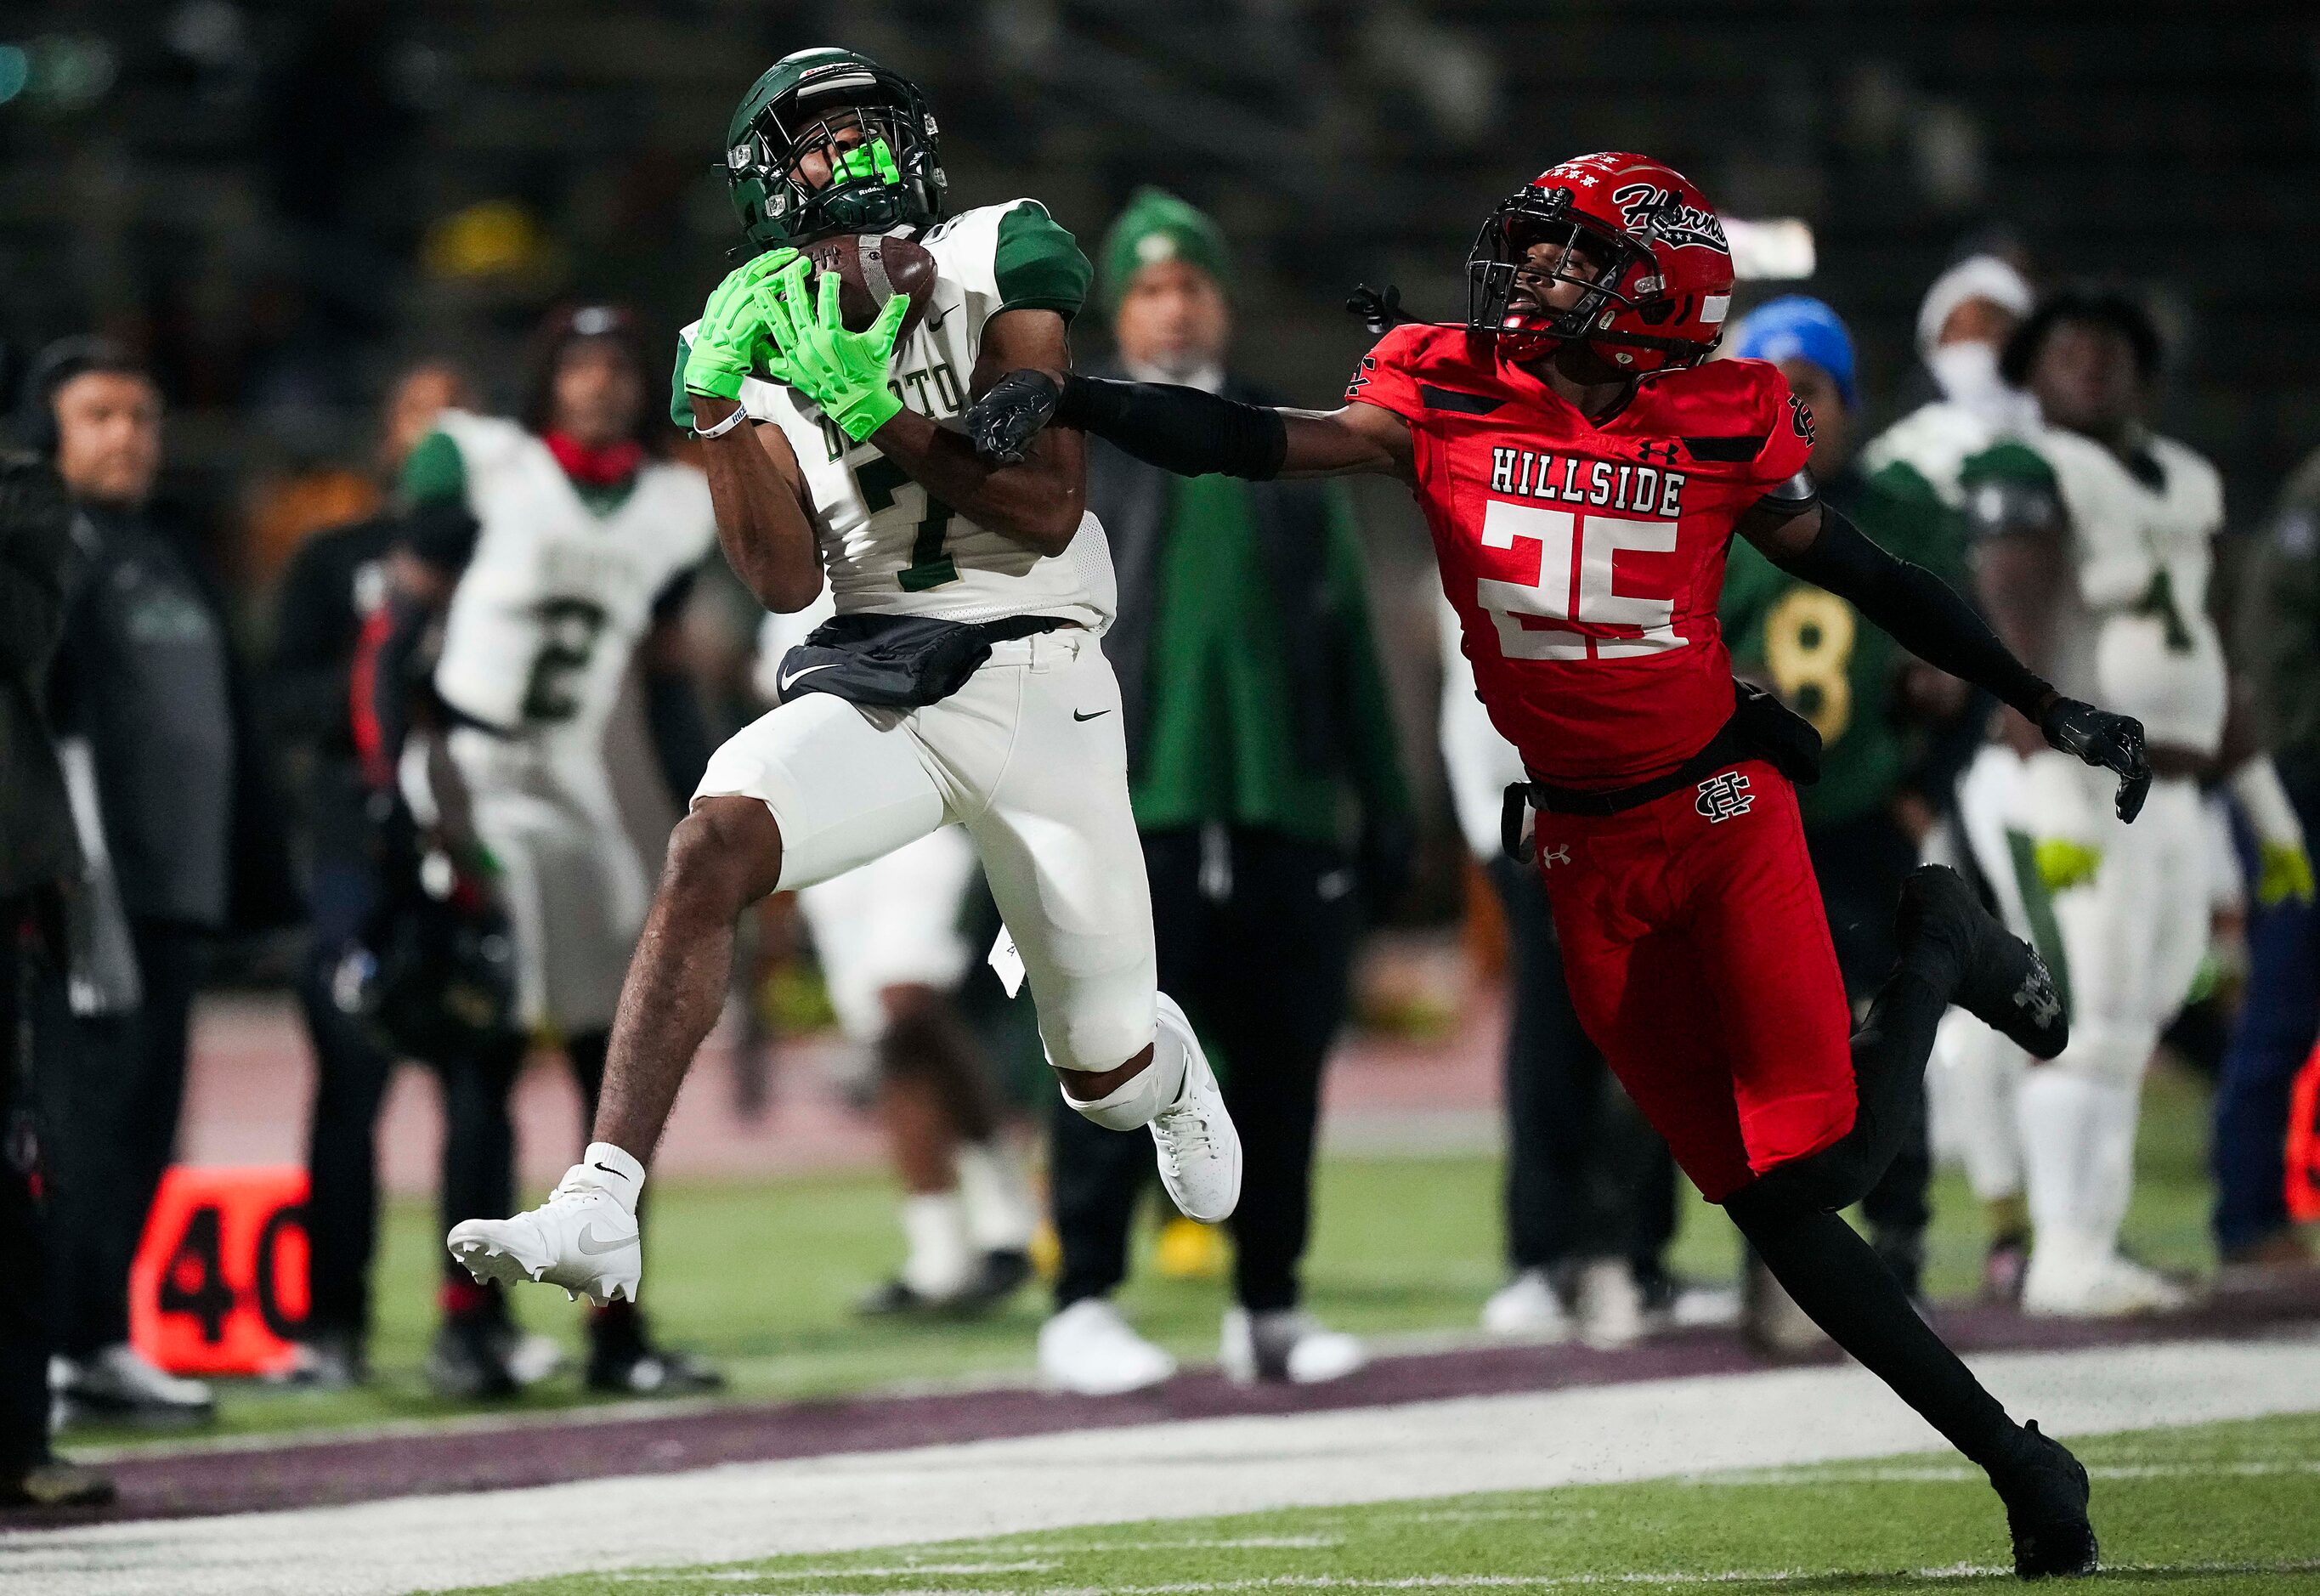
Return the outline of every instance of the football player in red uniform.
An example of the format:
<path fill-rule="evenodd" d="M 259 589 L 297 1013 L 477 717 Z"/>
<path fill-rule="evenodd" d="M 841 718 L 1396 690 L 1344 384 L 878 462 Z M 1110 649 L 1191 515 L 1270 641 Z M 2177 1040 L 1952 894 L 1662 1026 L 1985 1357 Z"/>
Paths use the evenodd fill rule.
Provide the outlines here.
<path fill-rule="evenodd" d="M 1773 701 L 1736 688 L 1716 617 L 1726 549 L 1736 532 L 1788 571 L 1835 592 L 1919 656 L 2018 708 L 2059 748 L 2119 774 L 2118 812 L 2132 819 L 2151 780 L 2136 722 L 2059 696 L 2007 650 L 1971 606 L 1935 576 L 1883 551 L 1818 497 L 1805 467 L 1812 418 L 1770 363 L 1703 360 L 1718 340 L 1735 279 L 1721 225 L 1706 196 L 1674 170 L 1639 155 L 1606 153 L 1564 161 L 1527 185 L 1491 213 L 1472 252 L 1466 322 L 1394 327 L 1361 362 L 1340 410 L 1266 410 L 1185 388 L 1023 370 L 1001 380 L 968 417 L 979 450 L 1003 462 L 1049 421 L 1093 431 L 1170 470 L 1253 477 L 1372 473 L 1404 481 L 1425 510 L 1483 703 L 1528 765 L 1536 841 L 1581 1020 L 1705 1196 L 1722 1204 L 1805 1311 L 1987 1472 L 2006 1505 L 2020 1575 L 2088 1573 L 2097 1563 L 2085 1471 L 2061 1444 L 2012 1419 L 1917 1313 L 1866 1243 L 1839 1217 L 1890 1162 L 1945 1005 L 1957 1002 L 2044 1058 L 2062 1049 L 2068 1024 L 2048 973 L 1950 871 L 1928 866 L 1908 879 L 1899 911 L 1900 960 L 1854 1033 L 1790 786 L 1814 774 L 1817 738 Z"/>

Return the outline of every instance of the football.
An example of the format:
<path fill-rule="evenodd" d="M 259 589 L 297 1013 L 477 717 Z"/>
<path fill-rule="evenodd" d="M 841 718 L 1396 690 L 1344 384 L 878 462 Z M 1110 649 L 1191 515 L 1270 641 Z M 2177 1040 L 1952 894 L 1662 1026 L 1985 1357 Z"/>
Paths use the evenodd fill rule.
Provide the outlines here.
<path fill-rule="evenodd" d="M 900 333 L 906 338 L 918 323 L 929 304 L 937 274 L 932 254 L 903 235 L 833 235 L 805 247 L 802 252 L 811 261 L 815 274 L 836 271 L 841 282 L 840 301 L 844 322 L 850 331 L 860 331 L 868 329 L 890 297 L 898 293 L 908 295 L 911 306 Z"/>

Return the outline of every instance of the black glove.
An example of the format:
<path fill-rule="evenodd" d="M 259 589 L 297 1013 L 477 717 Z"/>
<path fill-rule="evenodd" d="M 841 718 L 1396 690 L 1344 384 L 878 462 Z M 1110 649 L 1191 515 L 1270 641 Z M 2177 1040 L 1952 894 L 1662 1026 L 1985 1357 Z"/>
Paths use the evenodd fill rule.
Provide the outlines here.
<path fill-rule="evenodd" d="M 1025 368 L 1009 372 L 967 410 L 965 426 L 980 459 L 993 468 L 1020 464 L 1026 458 L 1032 440 L 1050 421 L 1063 395 L 1062 386 L 1053 376 L 1038 369 Z"/>
<path fill-rule="evenodd" d="M 2058 697 L 2044 711 L 2039 726 L 2049 745 L 2091 766 L 2114 771 L 2121 779 L 2115 801 L 2116 812 L 2122 821 L 2132 822 L 2143 808 L 2152 779 L 2142 723 L 2133 718 L 2106 712 L 2078 700 Z"/>

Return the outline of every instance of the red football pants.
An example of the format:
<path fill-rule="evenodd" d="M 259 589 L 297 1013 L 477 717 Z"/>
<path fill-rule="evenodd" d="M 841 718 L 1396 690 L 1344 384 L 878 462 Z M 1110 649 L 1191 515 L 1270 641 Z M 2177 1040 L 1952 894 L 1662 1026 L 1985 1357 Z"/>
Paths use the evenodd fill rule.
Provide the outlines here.
<path fill-rule="evenodd" d="M 1849 1043 L 1851 1014 L 1790 783 L 1766 763 L 1752 760 L 1613 817 L 1538 814 L 1538 848 L 1574 1006 L 1583 1027 L 1703 1195 L 1718 1202 L 1775 1165 L 1830 1146 L 1853 1126 L 1857 1097 Z"/>

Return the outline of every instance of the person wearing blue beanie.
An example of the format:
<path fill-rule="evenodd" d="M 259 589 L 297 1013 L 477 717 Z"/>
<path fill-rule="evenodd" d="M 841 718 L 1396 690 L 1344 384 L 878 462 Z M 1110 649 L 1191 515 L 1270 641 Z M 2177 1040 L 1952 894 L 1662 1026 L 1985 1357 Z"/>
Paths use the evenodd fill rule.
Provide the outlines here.
<path fill-rule="evenodd" d="M 1786 368 L 1790 362 L 1801 360 L 1815 366 L 1834 386 L 1847 411 L 1858 408 L 1855 350 L 1851 335 L 1844 322 L 1826 302 L 1806 295 L 1788 295 L 1771 300 L 1750 313 L 1735 331 L 1734 351 L 1740 358 L 1763 359 Z"/>

